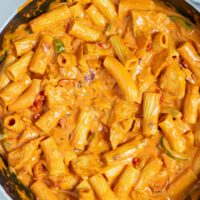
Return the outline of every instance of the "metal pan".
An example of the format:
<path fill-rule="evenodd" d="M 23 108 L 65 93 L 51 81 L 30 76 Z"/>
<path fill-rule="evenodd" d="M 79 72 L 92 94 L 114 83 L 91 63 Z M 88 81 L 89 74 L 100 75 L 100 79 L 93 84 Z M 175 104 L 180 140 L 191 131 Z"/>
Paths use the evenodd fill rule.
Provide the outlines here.
<path fill-rule="evenodd" d="M 13 32 L 19 25 L 23 24 L 47 11 L 50 5 L 54 0 L 34 0 L 25 7 L 13 17 L 10 21 L 5 27 L 0 34 L 0 49 L 2 48 L 2 44 L 4 35 L 9 32 Z M 14 200 L 33 200 L 34 198 L 32 194 L 29 189 L 24 186 L 18 181 L 15 175 L 9 172 L 6 163 L 0 156 L 0 184 L 11 198 Z M 199 12 L 188 3 L 186 1 L 182 0 L 160 0 L 162 1 L 166 4 L 173 7 L 180 13 L 184 16 L 188 18 L 199 27 L 200 27 L 200 12 Z M 20 194 L 20 192 L 22 192 L 24 197 L 22 198 Z M 59 0 L 62 2 L 66 2 L 68 0 Z M 42 2 L 41 1 L 44 3 L 41 3 L 39 7 L 38 6 L 38 2 Z"/>

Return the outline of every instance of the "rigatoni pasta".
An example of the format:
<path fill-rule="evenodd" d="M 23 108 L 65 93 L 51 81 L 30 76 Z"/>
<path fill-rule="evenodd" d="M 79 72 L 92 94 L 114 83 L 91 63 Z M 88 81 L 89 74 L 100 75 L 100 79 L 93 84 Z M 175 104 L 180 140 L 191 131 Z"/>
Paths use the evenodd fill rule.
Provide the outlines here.
<path fill-rule="evenodd" d="M 7 162 L 12 176 L 18 176 L 20 186 L 24 185 L 30 189 L 31 199 L 46 200 L 155 200 L 168 199 L 173 200 L 194 199 L 195 188 L 199 187 L 200 165 L 200 131 L 199 90 L 200 84 L 199 59 L 200 49 L 199 42 L 200 35 L 197 27 L 170 7 L 153 0 L 82 0 L 74 1 L 52 0 L 49 9 L 37 17 L 33 18 L 29 22 L 19 26 L 13 33 L 7 33 L 4 39 L 0 59 L 1 68 L 0 73 L 0 153 Z M 40 1 L 41 8 L 46 7 L 47 2 Z M 39 15 L 40 11 L 33 14 Z"/>

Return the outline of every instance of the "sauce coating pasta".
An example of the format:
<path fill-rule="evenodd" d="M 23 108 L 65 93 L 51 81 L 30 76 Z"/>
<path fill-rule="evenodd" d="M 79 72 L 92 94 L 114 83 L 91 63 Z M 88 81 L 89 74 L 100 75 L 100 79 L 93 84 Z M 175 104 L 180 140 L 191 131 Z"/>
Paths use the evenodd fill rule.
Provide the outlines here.
<path fill-rule="evenodd" d="M 200 82 L 200 34 L 196 26 L 171 8 L 162 3 L 151 0 L 71 0 L 66 3 L 55 1 L 47 12 L 18 27 L 10 36 L 5 38 L 2 54 L 6 51 L 6 55 L 2 58 L 0 76 L 0 119 L 3 131 L 0 143 L 1 149 L 5 149 L 4 155 L 8 162 L 9 168 L 25 186 L 30 188 L 38 200 L 68 200 L 72 199 L 93 200 L 183 200 L 191 195 L 190 199 L 197 199 L 200 195 L 196 194 L 192 197 L 195 188 L 199 187 L 200 167 L 200 113 L 199 108 L 200 96 L 199 92 Z"/>

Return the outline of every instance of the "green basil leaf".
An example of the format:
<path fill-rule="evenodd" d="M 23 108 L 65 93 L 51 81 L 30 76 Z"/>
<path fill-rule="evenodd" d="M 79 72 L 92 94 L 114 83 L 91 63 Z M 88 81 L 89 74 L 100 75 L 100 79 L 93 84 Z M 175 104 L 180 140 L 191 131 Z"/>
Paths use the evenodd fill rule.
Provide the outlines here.
<path fill-rule="evenodd" d="M 63 42 L 59 39 L 55 39 L 54 42 L 54 46 L 57 54 L 58 52 L 58 54 L 64 52 L 65 52 L 65 48 Z"/>
<path fill-rule="evenodd" d="M 187 30 L 192 30 L 193 26 L 193 25 L 189 20 L 176 16 L 169 16 L 169 17 L 171 20 L 172 21 L 177 24 L 183 27 Z"/>

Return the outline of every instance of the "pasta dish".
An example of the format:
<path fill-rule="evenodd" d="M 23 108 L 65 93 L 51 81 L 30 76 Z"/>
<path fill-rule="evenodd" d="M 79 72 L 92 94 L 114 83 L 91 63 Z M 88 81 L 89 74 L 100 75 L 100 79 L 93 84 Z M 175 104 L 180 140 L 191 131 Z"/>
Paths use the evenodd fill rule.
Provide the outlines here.
<path fill-rule="evenodd" d="M 200 193 L 196 191 L 200 185 L 198 179 L 200 175 L 200 115 L 199 106 L 200 96 L 199 92 L 200 80 L 200 35 L 197 27 L 188 19 L 182 16 L 172 8 L 159 1 L 147 0 L 76 0 L 62 1 L 56 0 L 51 5 L 48 11 L 38 16 L 27 23 L 19 26 L 13 33 L 6 34 L 3 43 L 0 60 L 1 64 L 0 79 L 0 115 L 1 123 L 0 146 L 1 156 L 7 161 L 10 172 L 16 175 L 19 181 L 32 192 L 37 200 L 165 200 L 199 199 Z"/>

